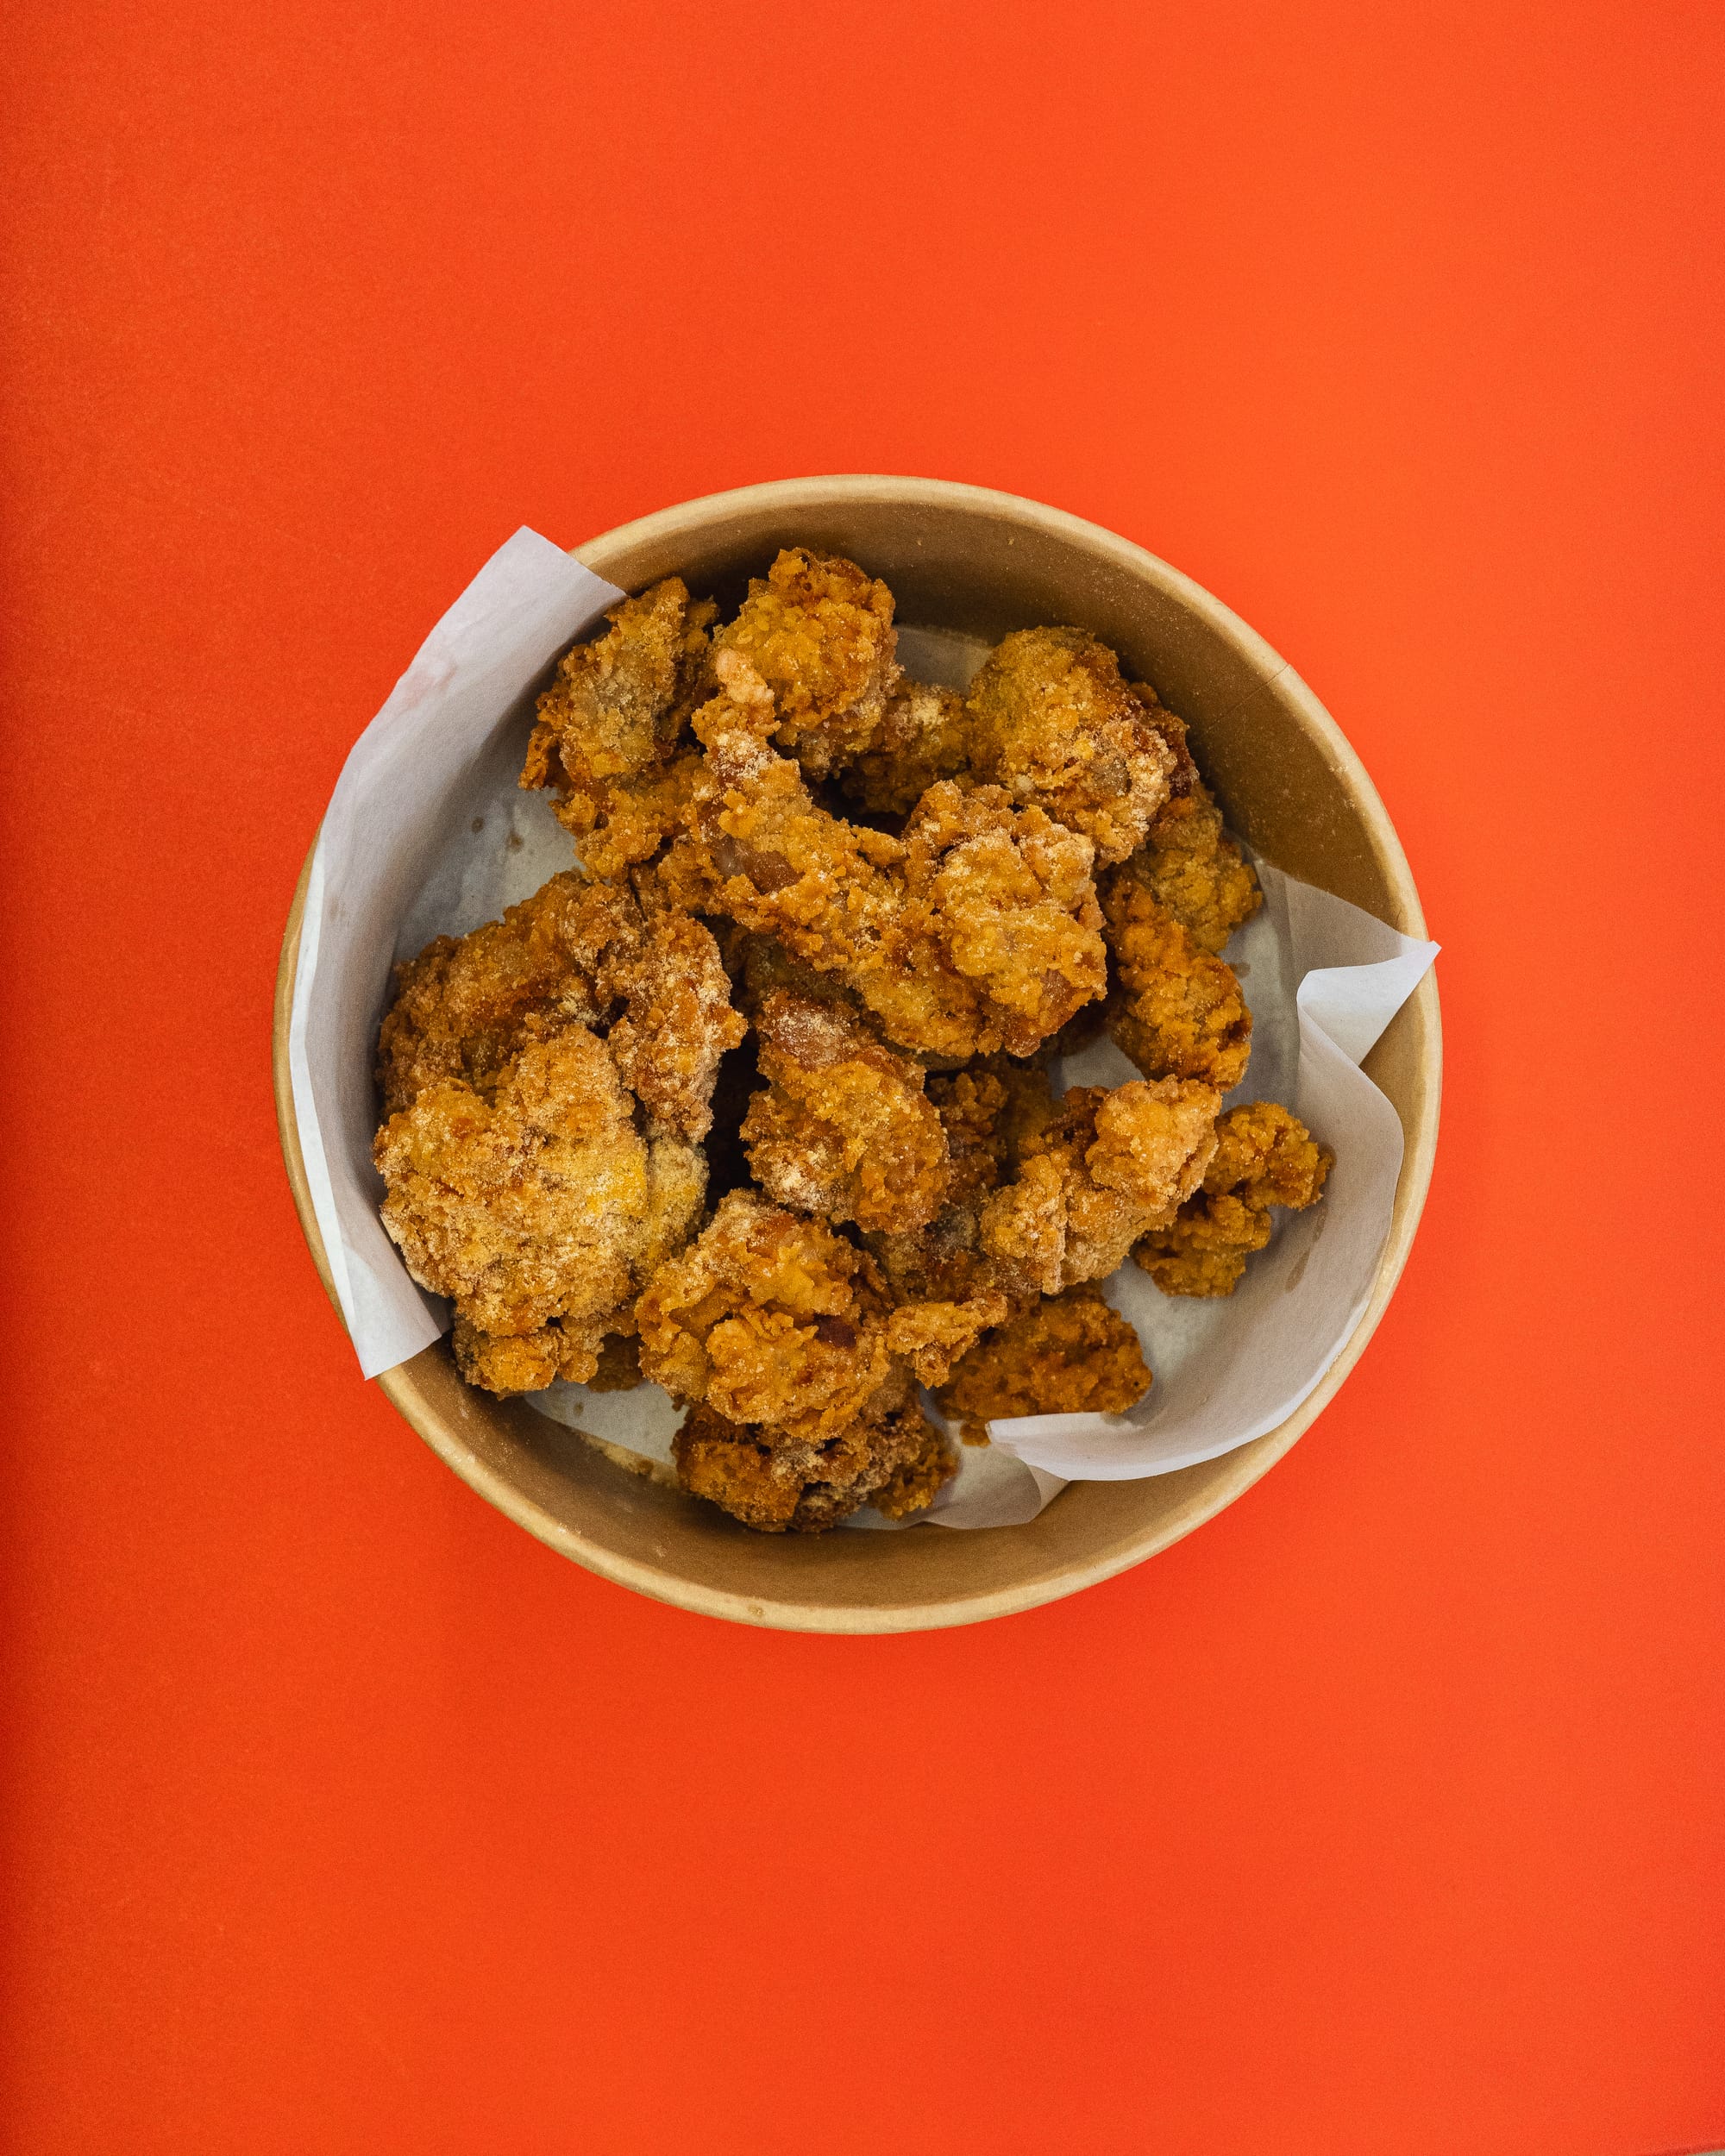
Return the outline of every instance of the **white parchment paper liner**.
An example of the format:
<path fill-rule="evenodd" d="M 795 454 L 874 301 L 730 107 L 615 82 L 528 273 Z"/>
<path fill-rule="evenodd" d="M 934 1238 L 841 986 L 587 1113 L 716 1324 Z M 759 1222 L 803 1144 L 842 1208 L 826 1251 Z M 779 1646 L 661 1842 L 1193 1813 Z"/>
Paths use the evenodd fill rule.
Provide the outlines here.
<path fill-rule="evenodd" d="M 524 528 L 499 548 L 436 627 L 348 758 L 328 807 L 312 861 L 302 925 L 288 1049 L 295 1114 L 313 1206 L 341 1306 L 365 1376 L 371 1378 L 418 1353 L 448 1327 L 448 1311 L 413 1283 L 378 1219 L 382 1184 L 370 1161 L 379 1112 L 372 1068 L 393 963 L 453 924 L 443 917 L 418 934 L 411 925 L 461 898 L 468 860 L 479 881 L 480 853 L 505 853 L 505 832 L 480 821 L 480 799 L 495 799 L 499 770 L 518 776 L 532 696 L 551 661 L 622 594 L 547 540 Z"/>
<path fill-rule="evenodd" d="M 309 881 L 289 1041 L 294 1109 L 314 1208 L 349 1332 L 368 1378 L 411 1357 L 448 1329 L 448 1307 L 414 1285 L 377 1218 L 382 1185 L 370 1163 L 378 1110 L 371 1069 L 393 964 L 439 933 L 464 933 L 530 893 L 572 860 L 570 843 L 542 797 L 516 786 L 533 699 L 555 656 L 622 595 L 547 541 L 524 529 L 500 548 L 436 627 L 344 766 L 323 823 Z M 1404 1144 L 1395 1108 L 1357 1066 L 1432 963 L 1438 946 L 1405 937 L 1354 906 L 1259 863 L 1266 905 L 1228 948 L 1254 1015 L 1252 1063 L 1232 1101 L 1271 1097 L 1290 1106 L 1338 1156 L 1323 1203 L 1302 1214 L 1284 1214 L 1233 1297 L 1213 1301 L 1165 1297 L 1129 1262 L 1103 1290 L 1140 1332 L 1157 1382 L 1129 1416 L 1043 1416 L 994 1424 L 989 1447 L 963 1447 L 961 1472 L 925 1520 L 958 1528 L 1027 1521 L 1071 1479 L 1136 1479 L 1214 1458 L 1275 1428 L 1313 1391 L 1364 1313 L 1388 1231 Z M 549 1417 L 665 1464 L 681 1413 L 656 1386 L 614 1395 L 560 1384 L 528 1400 Z M 906 630 L 900 655 L 919 676 L 963 686 L 982 653 L 969 642 Z M 1123 1082 L 1139 1074 L 1105 1041 L 1056 1070 L 1056 1084 Z M 865 1510 L 848 1525 L 890 1526 Z"/>

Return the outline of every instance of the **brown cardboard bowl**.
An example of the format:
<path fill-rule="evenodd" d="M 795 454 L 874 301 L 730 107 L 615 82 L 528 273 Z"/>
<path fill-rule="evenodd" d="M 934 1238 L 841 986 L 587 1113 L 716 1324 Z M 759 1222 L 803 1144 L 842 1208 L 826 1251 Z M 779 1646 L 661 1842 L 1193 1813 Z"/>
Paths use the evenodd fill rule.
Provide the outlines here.
<path fill-rule="evenodd" d="M 996 638 L 1017 626 L 1075 623 L 1095 633 L 1190 723 L 1194 747 L 1236 827 L 1266 859 L 1418 937 L 1426 934 L 1421 904 L 1398 837 L 1360 761 L 1314 696 L 1268 645 L 1218 601 L 1157 559 L 1106 530 L 1038 504 L 981 489 L 925 479 L 851 476 L 769 483 L 690 502 L 626 525 L 574 550 L 582 562 L 630 591 L 673 573 L 733 599 L 781 545 L 799 541 L 855 557 L 894 590 L 900 622 Z M 754 1535 L 709 1507 L 627 1470 L 520 1401 L 500 1401 L 465 1386 L 442 1342 L 377 1381 L 403 1416 L 457 1474 L 513 1520 L 589 1570 L 656 1598 L 713 1616 L 789 1629 L 858 1633 L 949 1626 L 1020 1611 L 1073 1593 L 1149 1557 L 1224 1509 L 1283 1457 L 1335 1394 L 1380 1319 L 1405 1263 L 1428 1186 L 1438 1130 L 1441 1057 L 1438 994 L 1429 973 L 1364 1066 L 1398 1109 L 1408 1142 L 1391 1225 L 1366 1313 L 1318 1387 L 1295 1413 L 1269 1434 L 1207 1463 L 1145 1480 L 1073 1484 L 1030 1525 L 969 1532 L 923 1525 L 901 1532 Z M 327 1289 L 331 1287 L 291 1112 L 286 1037 L 305 887 L 303 873 L 286 926 L 274 1014 L 274 1081 L 284 1152 L 299 1218 Z"/>

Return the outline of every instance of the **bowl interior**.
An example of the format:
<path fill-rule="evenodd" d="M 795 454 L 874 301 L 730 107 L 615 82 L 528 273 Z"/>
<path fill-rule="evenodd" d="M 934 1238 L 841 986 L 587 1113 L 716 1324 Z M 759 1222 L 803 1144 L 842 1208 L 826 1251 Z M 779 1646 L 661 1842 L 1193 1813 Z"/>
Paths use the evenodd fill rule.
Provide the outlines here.
<path fill-rule="evenodd" d="M 1013 627 L 1070 622 L 1095 632 L 1190 724 L 1194 748 L 1235 826 L 1264 857 L 1416 936 L 1425 928 L 1404 856 L 1373 787 L 1334 724 L 1277 655 L 1198 586 L 1116 536 L 1037 505 L 939 482 L 875 478 L 783 482 L 681 505 L 576 549 L 581 561 L 631 591 L 672 573 L 733 603 L 781 545 L 799 542 L 850 555 L 890 584 L 902 623 L 994 641 Z M 588 1568 L 655 1596 L 718 1616 L 804 1630 L 891 1631 L 974 1621 L 1056 1598 L 1140 1561 L 1222 1509 L 1278 1459 L 1320 1411 L 1360 1352 L 1395 1285 L 1419 1217 L 1435 1143 L 1440 1056 L 1436 989 L 1429 975 L 1368 1058 L 1364 1069 L 1397 1107 L 1408 1145 L 1373 1300 L 1354 1336 L 1311 1398 L 1278 1429 L 1217 1461 L 1140 1482 L 1073 1484 L 1030 1525 L 971 1532 L 922 1525 L 902 1532 L 762 1537 L 624 1467 L 518 1401 L 499 1401 L 466 1388 L 441 1342 L 378 1381 L 408 1421 L 465 1480 L 519 1523 Z M 285 938 L 276 1024 L 276 1086 L 291 1181 L 326 1288 L 330 1282 L 308 1198 L 286 1090 L 285 1035 L 304 879 Z"/>

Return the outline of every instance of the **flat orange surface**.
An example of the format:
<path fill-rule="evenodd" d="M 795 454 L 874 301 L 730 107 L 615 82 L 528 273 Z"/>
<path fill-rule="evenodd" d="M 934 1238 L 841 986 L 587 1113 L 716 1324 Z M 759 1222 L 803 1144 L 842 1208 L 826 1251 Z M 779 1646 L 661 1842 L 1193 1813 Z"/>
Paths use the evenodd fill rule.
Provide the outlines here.
<path fill-rule="evenodd" d="M 1631 2156 L 1725 2141 L 1719 1110 L 1722 573 L 1720 11 L 1703 5 L 873 6 L 24 3 L 4 70 L 3 828 L 5 1931 L 0 2141 L 16 2152 L 616 2152 L 648 2156 L 1151 2150 L 1182 2156 Z M 1395 1307 L 1340 1399 L 1265 1483 L 1176 1550 L 1077 1600 L 982 1629 L 870 1642 L 751 1633 L 647 1604 L 554 1557 L 464 1489 L 362 1382 L 303 1248 L 278 1156 L 268 1085 L 269 1000 L 289 892 L 342 756 L 435 617 L 518 523 L 569 543 L 668 503 L 762 478 L 844 470 L 938 474 L 1052 501 L 1145 542 L 1237 607 L 1311 680 L 1362 753 L 1399 824 L 1445 955 L 1446 1122 L 1427 1217 Z"/>

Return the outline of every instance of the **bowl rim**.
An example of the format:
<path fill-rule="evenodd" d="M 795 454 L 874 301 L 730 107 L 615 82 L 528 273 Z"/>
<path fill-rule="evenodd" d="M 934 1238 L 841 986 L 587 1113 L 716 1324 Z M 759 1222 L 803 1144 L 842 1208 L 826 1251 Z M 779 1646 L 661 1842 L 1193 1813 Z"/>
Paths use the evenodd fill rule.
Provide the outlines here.
<path fill-rule="evenodd" d="M 586 1539 L 536 1503 L 448 1431 L 414 1376 L 416 1358 L 378 1376 L 379 1388 L 418 1436 L 475 1492 L 542 1542 L 589 1570 L 661 1602 L 723 1620 L 786 1631 L 872 1634 L 951 1627 L 988 1620 L 1063 1599 L 1145 1562 L 1227 1508 L 1283 1458 L 1327 1407 L 1360 1358 L 1398 1285 L 1420 1223 L 1433 1172 L 1441 1111 L 1442 1047 L 1440 1006 L 1434 968 L 1428 968 L 1414 993 L 1427 1028 L 1424 1110 L 1407 1138 L 1396 1210 L 1367 1306 L 1355 1328 L 1304 1402 L 1273 1430 L 1209 1463 L 1224 1470 L 1201 1499 L 1098 1556 L 1032 1582 L 928 1602 L 875 1607 L 781 1601 L 699 1584 L 668 1568 L 642 1564 Z M 637 546 L 709 524 L 716 515 L 831 505 L 835 496 L 979 511 L 1101 550 L 1199 614 L 1260 674 L 1259 689 L 1274 685 L 1328 752 L 1355 800 L 1393 896 L 1402 932 L 1425 939 L 1426 920 L 1405 852 L 1373 781 L 1340 728 L 1289 662 L 1222 601 L 1157 555 L 1098 524 L 1024 497 L 957 482 L 893 475 L 843 474 L 774 480 L 690 499 L 614 528 L 568 550 L 597 573 Z M 279 1138 L 297 1216 L 325 1291 L 346 1327 L 312 1203 L 294 1115 L 288 1040 L 304 908 L 319 833 L 314 832 L 300 869 L 285 924 L 273 999 L 272 1073 Z"/>

